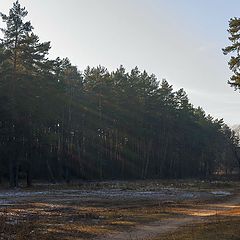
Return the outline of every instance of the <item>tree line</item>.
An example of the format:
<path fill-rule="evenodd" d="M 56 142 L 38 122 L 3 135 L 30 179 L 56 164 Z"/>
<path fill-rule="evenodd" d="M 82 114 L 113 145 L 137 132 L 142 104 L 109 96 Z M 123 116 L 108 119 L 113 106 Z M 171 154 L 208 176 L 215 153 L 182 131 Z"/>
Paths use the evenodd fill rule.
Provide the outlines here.
<path fill-rule="evenodd" d="M 209 177 L 217 173 L 230 173 L 238 165 L 235 150 L 238 144 L 238 139 L 233 132 L 223 121 L 205 114 L 202 108 L 195 108 L 190 102 L 184 90 L 174 91 L 172 86 L 165 80 L 159 81 L 154 75 L 150 75 L 145 71 L 140 71 L 137 67 L 128 72 L 121 66 L 112 72 L 101 66 L 87 69 L 81 72 L 77 67 L 72 65 L 68 58 L 51 60 L 47 56 L 50 49 L 50 42 L 41 43 L 39 37 L 34 34 L 32 24 L 24 19 L 28 14 L 26 10 L 17 0 L 7 15 L 1 13 L 2 20 L 7 26 L 2 29 L 3 37 L 0 42 L 0 182 L 9 179 L 10 186 L 17 187 L 20 179 L 25 179 L 29 187 L 33 180 L 46 180 L 51 182 L 64 181 L 68 182 L 74 179 L 127 179 Z"/>

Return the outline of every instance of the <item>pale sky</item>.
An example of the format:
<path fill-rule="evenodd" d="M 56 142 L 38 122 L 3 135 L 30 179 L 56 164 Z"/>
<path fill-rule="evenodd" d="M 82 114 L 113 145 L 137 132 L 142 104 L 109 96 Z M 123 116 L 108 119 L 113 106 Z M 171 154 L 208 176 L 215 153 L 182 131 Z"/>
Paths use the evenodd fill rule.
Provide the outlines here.
<path fill-rule="evenodd" d="M 21 4 L 25 6 L 29 12 L 28 19 L 30 19 L 35 29 L 34 31 L 42 41 L 51 41 L 51 50 L 50 57 L 68 57 L 74 65 L 77 65 L 82 72 L 88 65 L 92 67 L 99 65 L 105 66 L 111 71 L 122 65 L 129 71 L 136 66 L 150 73 L 154 73 L 159 79 L 166 78 L 175 89 L 184 88 L 195 107 L 200 106 L 215 118 L 224 118 L 225 122 L 231 125 L 240 123 L 240 93 L 235 91 L 227 83 L 231 73 L 228 69 L 227 62 L 229 58 L 223 55 L 221 49 L 229 44 L 227 30 L 230 17 L 239 17 L 240 11 L 240 0 L 234 0 L 99 0 L 20 0 Z M 9 9 L 12 5 L 12 0 L 0 0 L 0 11 L 7 14 Z M 4 26 L 0 22 L 0 27 Z"/>

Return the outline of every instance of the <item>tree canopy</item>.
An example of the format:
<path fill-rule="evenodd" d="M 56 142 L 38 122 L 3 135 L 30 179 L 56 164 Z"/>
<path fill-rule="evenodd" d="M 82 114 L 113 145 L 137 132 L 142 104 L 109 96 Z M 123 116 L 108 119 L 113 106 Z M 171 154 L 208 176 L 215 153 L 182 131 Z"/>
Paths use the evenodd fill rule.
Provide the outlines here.
<path fill-rule="evenodd" d="M 152 74 L 140 70 L 136 67 L 128 73 L 122 65 L 112 73 L 102 66 L 94 67 L 89 67 L 83 71 L 72 65 L 69 58 L 50 60 L 46 57 L 50 48 L 50 42 L 42 43 L 34 33 L 31 23 L 25 20 L 27 12 L 16 0 L 8 15 L 1 14 L 2 19 L 6 24 L 6 28 L 2 29 L 4 37 L 0 44 L 0 176 L 0 180 L 9 179 L 11 187 L 17 186 L 20 179 L 26 179 L 29 186 L 33 179 L 37 180 L 41 179 L 53 182 L 64 180 L 68 182 L 72 179 L 97 179 L 164 178 L 209 177 L 217 173 L 229 173 L 238 165 L 233 149 L 239 141 L 234 134 L 223 121 L 205 114 L 203 109 L 193 107 L 183 89 L 177 91 L 165 80 L 160 81 Z"/>
<path fill-rule="evenodd" d="M 229 27 L 228 31 L 229 35 L 229 40 L 231 41 L 231 45 L 228 46 L 223 49 L 223 53 L 226 55 L 228 54 L 232 54 L 230 59 L 228 63 L 230 69 L 233 73 L 228 83 L 236 89 L 240 89 L 240 18 L 238 18 L 234 17 L 236 18 L 231 18 L 229 22 Z"/>

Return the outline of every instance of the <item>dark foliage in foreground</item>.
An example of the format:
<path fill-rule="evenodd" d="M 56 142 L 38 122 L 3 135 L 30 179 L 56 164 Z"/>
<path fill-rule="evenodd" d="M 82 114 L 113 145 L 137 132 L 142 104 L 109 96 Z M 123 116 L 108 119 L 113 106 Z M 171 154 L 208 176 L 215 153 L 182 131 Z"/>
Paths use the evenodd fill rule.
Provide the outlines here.
<path fill-rule="evenodd" d="M 47 56 L 50 46 L 50 42 L 42 43 L 34 33 L 30 22 L 24 22 L 24 18 L 28 12 L 16 2 L 8 15 L 1 14 L 3 20 L 7 26 L 3 30 L 4 38 L 1 42 L 0 49 L 0 171 L 1 179 L 10 179 L 10 186 L 17 186 L 19 178 L 26 178 L 27 184 L 31 185 L 32 179 L 46 179 L 53 182 L 63 180 L 70 181 L 71 178 L 88 179 L 166 178 L 207 177 L 218 171 L 230 172 L 235 166 L 235 157 L 234 150 L 237 145 L 237 140 L 230 129 L 220 120 L 216 120 L 205 114 L 201 108 L 195 108 L 190 104 L 187 96 L 183 89 L 174 91 L 171 85 L 165 80 L 159 82 L 154 75 L 150 75 L 135 68 L 128 74 L 122 66 L 114 72 L 108 72 L 104 67 L 88 68 L 82 73 L 66 59 L 49 60 Z"/>

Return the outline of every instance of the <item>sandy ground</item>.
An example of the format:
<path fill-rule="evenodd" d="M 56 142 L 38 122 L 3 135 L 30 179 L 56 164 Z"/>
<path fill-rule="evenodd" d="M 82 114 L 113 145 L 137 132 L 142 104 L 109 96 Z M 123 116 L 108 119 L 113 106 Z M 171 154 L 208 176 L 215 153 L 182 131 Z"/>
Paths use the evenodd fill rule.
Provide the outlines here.
<path fill-rule="evenodd" d="M 119 183 L 114 182 L 101 186 L 68 187 L 66 188 L 61 186 L 37 187 L 30 189 L 0 190 L 0 217 L 4 218 L 4 223 L 7 227 L 0 229 L 1 239 L 17 239 L 16 230 L 13 234 L 11 228 L 18 227 L 27 226 L 25 232 L 28 237 L 19 239 L 38 239 L 39 234 L 46 237 L 40 239 L 59 239 L 70 240 L 74 239 L 83 240 L 87 239 L 106 240 L 150 239 L 154 237 L 172 232 L 181 227 L 191 224 L 197 224 L 198 222 L 207 221 L 210 216 L 228 214 L 234 209 L 239 208 L 240 202 L 240 197 L 229 188 L 209 188 L 199 189 L 192 185 L 176 186 L 172 184 L 158 184 L 154 182 L 137 184 Z M 10 230 L 7 232 L 8 226 Z"/>
<path fill-rule="evenodd" d="M 202 192 L 183 190 L 175 188 L 162 188 L 164 189 L 153 191 L 147 191 L 129 190 L 115 189 L 111 190 L 107 189 L 99 190 L 74 190 L 70 189 L 66 190 L 52 190 L 38 191 L 10 190 L 0 191 L 0 206 L 23 203 L 30 203 L 36 200 L 51 202 L 67 202 L 68 200 L 72 201 L 77 200 L 75 201 L 94 200 L 114 200 L 112 201 L 121 200 L 121 201 L 128 200 L 144 200 L 175 201 L 179 201 L 189 199 L 195 199 L 210 198 L 214 196 L 225 196 L 229 194 L 228 192 Z"/>
<path fill-rule="evenodd" d="M 197 208 L 189 209 L 178 209 L 178 211 L 185 214 L 165 220 L 152 222 L 147 224 L 139 225 L 127 232 L 123 232 L 116 234 L 112 234 L 101 237 L 95 238 L 98 240 L 124 240 L 128 239 L 135 240 L 142 239 L 140 240 L 148 239 L 152 239 L 158 237 L 162 235 L 171 233 L 181 227 L 189 225 L 192 225 L 204 222 L 208 222 L 208 218 L 215 215 L 220 216 L 240 216 L 240 195 L 237 195 L 225 201 L 218 203 L 204 204 Z M 238 209 L 238 211 L 233 214 L 232 210 Z"/>

